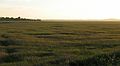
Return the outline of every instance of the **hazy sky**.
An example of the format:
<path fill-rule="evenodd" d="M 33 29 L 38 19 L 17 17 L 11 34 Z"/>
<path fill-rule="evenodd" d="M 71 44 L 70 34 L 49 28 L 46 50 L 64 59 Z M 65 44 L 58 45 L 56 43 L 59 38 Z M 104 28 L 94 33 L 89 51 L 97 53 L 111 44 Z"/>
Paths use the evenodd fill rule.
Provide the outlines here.
<path fill-rule="evenodd" d="M 0 16 L 9 16 L 18 17 L 18 16 L 30 18 L 35 18 L 52 19 L 99 19 L 116 18 L 120 18 L 120 0 L 0 0 Z"/>

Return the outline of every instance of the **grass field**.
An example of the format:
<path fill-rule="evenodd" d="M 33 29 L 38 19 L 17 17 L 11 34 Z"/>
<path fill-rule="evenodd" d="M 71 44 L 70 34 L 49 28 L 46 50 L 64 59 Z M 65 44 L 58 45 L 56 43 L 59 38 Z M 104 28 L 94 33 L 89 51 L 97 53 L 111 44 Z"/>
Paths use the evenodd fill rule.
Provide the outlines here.
<path fill-rule="evenodd" d="M 15 22 L 17 23 L 0 23 L 0 66 L 120 66 L 120 22 L 41 22 L 19 23 Z"/>

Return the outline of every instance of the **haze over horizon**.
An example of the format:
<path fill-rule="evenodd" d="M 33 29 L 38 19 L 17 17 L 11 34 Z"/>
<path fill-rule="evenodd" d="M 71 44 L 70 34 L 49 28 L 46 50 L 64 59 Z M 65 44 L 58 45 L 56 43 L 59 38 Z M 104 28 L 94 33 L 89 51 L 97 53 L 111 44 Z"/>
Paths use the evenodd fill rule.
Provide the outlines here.
<path fill-rule="evenodd" d="M 32 18 L 49 19 L 107 19 L 111 18 L 116 19 L 120 19 L 120 7 L 119 9 L 120 3 L 119 5 L 120 1 L 118 0 L 0 0 L 0 16 L 15 17 L 19 17 L 17 16 L 28 18 Z"/>

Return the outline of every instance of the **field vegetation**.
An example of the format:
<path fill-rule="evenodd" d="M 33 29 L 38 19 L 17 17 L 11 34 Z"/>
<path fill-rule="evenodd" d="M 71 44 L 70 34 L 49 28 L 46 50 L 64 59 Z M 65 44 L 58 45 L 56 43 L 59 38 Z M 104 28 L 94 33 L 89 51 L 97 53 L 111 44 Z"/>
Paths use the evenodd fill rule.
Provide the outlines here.
<path fill-rule="evenodd" d="M 120 66 L 120 22 L 74 22 L 66 22 L 68 21 L 62 22 L 53 22 L 41 21 L 39 22 L 21 22 L 3 23 L 5 22 L 0 23 L 0 66 Z"/>

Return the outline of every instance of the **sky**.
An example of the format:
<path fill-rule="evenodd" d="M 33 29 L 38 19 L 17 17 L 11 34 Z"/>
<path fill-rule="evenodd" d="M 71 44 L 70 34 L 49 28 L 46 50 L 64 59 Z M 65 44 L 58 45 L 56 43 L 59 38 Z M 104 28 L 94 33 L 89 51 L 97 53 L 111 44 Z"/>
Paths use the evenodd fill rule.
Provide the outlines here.
<path fill-rule="evenodd" d="M 49 19 L 107 19 L 111 18 L 120 19 L 120 7 L 119 9 L 120 4 L 120 0 L 0 0 L 0 16 L 16 17 L 21 16 L 19 17 L 32 18 Z"/>

